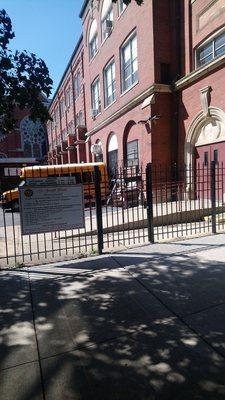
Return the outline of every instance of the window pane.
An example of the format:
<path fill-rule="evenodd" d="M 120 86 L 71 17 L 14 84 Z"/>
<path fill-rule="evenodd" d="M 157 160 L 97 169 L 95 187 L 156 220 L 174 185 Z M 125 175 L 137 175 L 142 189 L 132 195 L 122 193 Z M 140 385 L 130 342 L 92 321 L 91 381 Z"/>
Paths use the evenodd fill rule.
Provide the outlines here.
<path fill-rule="evenodd" d="M 133 140 L 135 141 L 128 142 L 127 145 L 127 165 L 130 166 L 135 165 L 139 165 L 138 148 L 138 140 Z"/>
<path fill-rule="evenodd" d="M 138 62 L 137 61 L 137 40 L 136 35 L 129 40 L 129 41 L 122 50 L 122 67 L 123 85 L 123 89 L 125 90 L 134 83 L 137 79 Z"/>
<path fill-rule="evenodd" d="M 208 45 L 199 50 L 199 58 L 200 60 L 210 55 L 211 53 L 212 55 L 213 49 L 212 43 L 209 43 Z"/>
<path fill-rule="evenodd" d="M 136 72 L 138 69 L 137 59 L 136 58 L 133 62 L 132 67 L 133 72 Z"/>
<path fill-rule="evenodd" d="M 109 105 L 115 98 L 115 93 L 112 92 L 115 92 L 115 64 L 113 61 L 105 70 L 105 101 L 106 105 Z"/>
<path fill-rule="evenodd" d="M 128 44 L 123 50 L 123 55 L 124 63 L 127 63 L 130 59 L 131 57 L 130 44 Z"/>
<path fill-rule="evenodd" d="M 204 65 L 208 63 L 213 60 L 213 54 L 210 54 L 209 56 L 199 61 L 198 65 L 200 65 L 198 66 Z"/>
<path fill-rule="evenodd" d="M 225 45 L 223 46 L 222 46 L 218 49 L 216 50 L 215 48 L 215 57 L 221 56 L 221 55 L 225 54 Z"/>
<path fill-rule="evenodd" d="M 99 114 L 100 110 L 100 87 L 99 80 L 98 80 L 93 84 L 92 85 L 92 108 L 98 112 Z"/>
<path fill-rule="evenodd" d="M 124 77 L 125 79 L 129 77 L 131 74 L 131 65 L 129 64 L 124 70 Z"/>
<path fill-rule="evenodd" d="M 216 38 L 215 39 L 215 50 L 219 48 L 218 47 L 225 45 L 225 35 L 223 32 L 223 34 Z"/>

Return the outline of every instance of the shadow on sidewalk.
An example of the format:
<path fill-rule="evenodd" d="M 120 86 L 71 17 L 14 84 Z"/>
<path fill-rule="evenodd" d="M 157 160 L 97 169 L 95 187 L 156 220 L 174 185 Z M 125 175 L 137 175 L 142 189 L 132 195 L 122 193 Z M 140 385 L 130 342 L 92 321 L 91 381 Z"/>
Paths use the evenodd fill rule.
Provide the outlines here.
<path fill-rule="evenodd" d="M 93 260 L 61 266 L 44 266 L 30 269 L 32 301 L 45 395 L 46 400 L 83 399 L 109 400 L 192 399 L 225 399 L 225 362 L 222 356 L 224 343 L 224 326 L 214 327 L 214 336 L 207 343 L 191 329 L 190 315 L 197 315 L 203 310 L 215 308 L 219 304 L 225 303 L 225 263 L 203 261 L 196 255 L 175 254 L 164 258 L 158 253 L 140 256 L 134 253 L 127 255 L 113 255 L 116 264 L 112 264 L 112 258 L 105 257 L 104 261 Z M 27 277 L 25 270 L 18 273 L 2 272 L 1 285 L 4 289 L 1 295 L 1 363 L 1 386 L 3 394 L 8 393 L 6 399 L 23 400 L 41 398 L 40 374 L 33 374 L 32 366 L 38 358 L 32 322 L 32 316 Z M 15 368 L 10 368 L 23 363 L 27 368 L 21 392 L 12 382 L 16 382 L 16 377 L 12 378 Z M 11 387 L 5 378 L 7 374 L 11 375 Z"/>

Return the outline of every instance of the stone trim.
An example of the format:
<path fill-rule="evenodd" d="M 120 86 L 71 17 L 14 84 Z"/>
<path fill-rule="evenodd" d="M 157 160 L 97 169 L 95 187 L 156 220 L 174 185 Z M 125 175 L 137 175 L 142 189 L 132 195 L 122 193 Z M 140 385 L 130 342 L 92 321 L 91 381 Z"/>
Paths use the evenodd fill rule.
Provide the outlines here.
<path fill-rule="evenodd" d="M 96 132 L 102 128 L 115 120 L 125 113 L 129 111 L 134 107 L 140 103 L 147 97 L 155 93 L 172 93 L 172 90 L 170 85 L 160 84 L 154 84 L 149 87 L 149 88 L 133 99 L 128 103 L 124 106 L 97 125 L 97 126 L 85 134 L 85 136 L 89 137 L 96 133 Z"/>
<path fill-rule="evenodd" d="M 210 72 L 222 65 L 225 64 L 225 55 L 224 55 L 217 59 L 214 59 L 211 63 L 197 69 L 190 73 L 191 74 L 186 75 L 175 83 L 174 88 L 175 86 L 175 90 L 179 90 L 185 87 L 202 77 L 206 75 Z"/>

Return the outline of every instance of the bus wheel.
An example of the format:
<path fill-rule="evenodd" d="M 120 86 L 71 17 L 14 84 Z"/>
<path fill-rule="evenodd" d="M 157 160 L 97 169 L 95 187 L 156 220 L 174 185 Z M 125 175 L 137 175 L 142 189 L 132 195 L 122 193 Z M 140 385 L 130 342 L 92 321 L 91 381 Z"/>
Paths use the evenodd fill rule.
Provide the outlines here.
<path fill-rule="evenodd" d="M 11 208 L 12 212 L 19 212 L 19 202 L 18 201 L 14 201 L 12 204 Z"/>

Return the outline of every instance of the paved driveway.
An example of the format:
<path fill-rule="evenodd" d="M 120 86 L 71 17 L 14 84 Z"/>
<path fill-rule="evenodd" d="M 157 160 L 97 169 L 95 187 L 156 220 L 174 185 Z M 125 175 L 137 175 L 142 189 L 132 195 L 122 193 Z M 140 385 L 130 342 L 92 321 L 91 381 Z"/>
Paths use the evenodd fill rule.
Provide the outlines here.
<path fill-rule="evenodd" d="M 0 282 L 0 398 L 6 400 L 65 400 L 69 399 L 92 400 L 146 400 L 225 399 L 225 235 L 218 235 L 212 237 L 143 247 L 116 254 L 72 263 L 68 262 L 16 270 L 2 270 Z"/>

